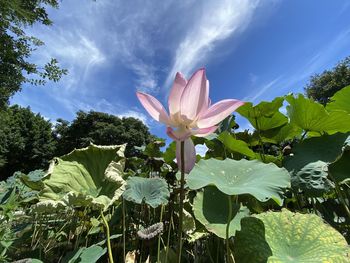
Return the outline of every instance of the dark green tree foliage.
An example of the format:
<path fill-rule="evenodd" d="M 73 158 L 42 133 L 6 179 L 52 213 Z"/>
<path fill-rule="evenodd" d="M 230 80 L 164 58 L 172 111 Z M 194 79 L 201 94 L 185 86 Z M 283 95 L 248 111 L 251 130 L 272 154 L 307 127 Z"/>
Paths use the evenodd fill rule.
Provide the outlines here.
<path fill-rule="evenodd" d="M 309 84 L 305 87 L 305 91 L 308 97 L 313 99 L 318 102 L 324 105 L 328 102 L 330 98 L 338 91 L 349 85 L 350 85 L 350 56 L 343 60 L 338 63 L 332 70 L 326 70 L 321 74 L 317 74 L 311 77 Z"/>
<path fill-rule="evenodd" d="M 59 68 L 57 59 L 52 58 L 49 62 L 44 65 L 37 65 L 29 61 L 31 55 L 38 47 L 43 45 L 44 43 L 38 39 L 29 35 L 24 31 L 26 27 L 32 26 L 36 23 L 40 23 L 46 25 L 52 25 L 45 8 L 48 6 L 58 7 L 58 0 L 0 0 L 0 109 L 7 105 L 9 99 L 13 94 L 21 89 L 21 85 L 25 83 L 29 83 L 33 85 L 41 85 L 45 84 L 47 79 L 54 81 L 58 81 L 62 75 L 67 73 L 67 70 Z"/>
<path fill-rule="evenodd" d="M 50 122 L 45 120 L 40 114 L 35 114 L 28 108 L 23 108 L 17 105 L 10 107 L 3 111 L 0 111 L 0 181 L 10 176 L 16 171 L 21 171 L 25 173 L 40 168 L 46 168 L 48 162 L 53 156 L 56 146 L 54 138 L 52 134 L 52 126 Z"/>
<path fill-rule="evenodd" d="M 131 157 L 136 154 L 134 146 L 141 146 L 150 142 L 152 138 L 147 127 L 139 120 L 131 117 L 125 118 L 121 118 L 105 113 L 92 111 L 88 112 L 78 111 L 75 119 L 70 123 L 59 118 L 55 127 L 55 135 L 57 139 L 57 156 L 65 154 L 77 148 L 87 147 L 91 142 L 98 145 L 111 145 L 128 143 L 126 154 Z"/>

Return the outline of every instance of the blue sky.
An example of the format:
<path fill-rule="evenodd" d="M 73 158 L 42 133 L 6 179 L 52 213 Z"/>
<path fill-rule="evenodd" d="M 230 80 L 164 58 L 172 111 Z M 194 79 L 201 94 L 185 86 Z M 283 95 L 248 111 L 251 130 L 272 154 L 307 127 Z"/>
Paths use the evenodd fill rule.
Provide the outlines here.
<path fill-rule="evenodd" d="M 210 95 L 212 102 L 227 98 L 233 98 L 256 103 L 292 92 L 302 92 L 311 75 L 333 67 L 337 62 L 350 54 L 350 26 L 349 22 L 350 2 L 346 0 L 309 0 L 280 1 L 276 0 L 208 0 L 204 1 L 184 0 L 147 1 L 141 0 L 126 1 L 118 0 L 64 0 L 58 10 L 49 8 L 49 14 L 54 23 L 51 27 L 36 25 L 27 31 L 43 40 L 47 44 L 35 52 L 31 59 L 37 63 L 44 63 L 51 57 L 57 58 L 63 67 L 70 71 L 59 83 L 49 83 L 43 87 L 34 87 L 26 86 L 12 98 L 11 103 L 31 107 L 34 112 L 39 112 L 44 116 L 54 122 L 57 118 L 72 120 L 78 110 L 93 110 L 106 112 L 121 116 L 138 117 L 150 127 L 152 133 L 165 138 L 165 128 L 151 119 L 136 99 L 135 91 L 140 90 L 152 94 L 165 104 L 175 74 L 178 70 L 188 77 L 198 68 L 204 66 L 207 70 L 207 76 L 210 81 Z"/>

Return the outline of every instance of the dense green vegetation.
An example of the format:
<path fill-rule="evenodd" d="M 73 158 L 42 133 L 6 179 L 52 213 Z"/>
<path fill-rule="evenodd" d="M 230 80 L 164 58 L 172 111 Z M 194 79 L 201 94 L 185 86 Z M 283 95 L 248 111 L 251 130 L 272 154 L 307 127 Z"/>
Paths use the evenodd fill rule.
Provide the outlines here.
<path fill-rule="evenodd" d="M 273 262 L 349 262 L 350 191 L 349 187 L 350 139 L 350 110 L 347 102 L 350 95 L 350 85 L 334 95 L 326 107 L 301 95 L 289 95 L 255 105 L 248 103 L 238 109 L 238 113 L 249 121 L 255 129 L 252 133 L 247 131 L 237 132 L 232 128 L 234 123 L 228 119 L 222 123 L 218 133 L 205 138 L 193 138 L 195 144 L 205 144 L 209 149 L 204 157 L 197 156 L 197 164 L 186 178 L 186 194 L 183 218 L 183 241 L 182 262 L 234 262 Z M 92 145 L 54 159 L 47 170 L 16 174 L 0 184 L 1 234 L 1 261 L 29 258 L 39 259 L 43 262 L 113 262 L 176 262 L 178 250 L 179 198 L 179 175 L 175 159 L 175 143 L 171 143 L 164 152 L 159 149 L 165 145 L 163 140 L 155 140 L 142 147 L 135 147 L 142 154 L 132 157 L 125 157 L 125 145 L 105 146 Z M 287 105 L 287 116 L 279 111 L 285 101 Z"/>
<path fill-rule="evenodd" d="M 152 138 L 146 126 L 139 120 L 132 118 L 119 118 L 115 116 L 104 113 L 96 112 L 78 112 L 76 118 L 70 123 L 62 119 L 58 120 L 57 124 L 53 127 L 50 121 L 46 120 L 39 114 L 35 114 L 28 108 L 23 108 L 16 105 L 0 111 L 0 177 L 3 181 L 17 171 L 26 173 L 38 169 L 46 169 L 51 159 L 55 156 L 59 156 L 68 153 L 76 148 L 82 148 L 87 146 L 91 143 L 102 145 L 108 145 L 121 144 L 128 141 L 128 146 L 126 150 L 128 156 L 134 156 L 140 152 L 133 147 L 149 143 Z"/>
<path fill-rule="evenodd" d="M 329 70 L 325 70 L 323 73 L 312 76 L 310 80 L 305 89 L 305 91 L 308 97 L 313 99 L 325 105 L 336 92 L 349 85 L 350 85 L 350 57 L 348 57 L 338 63 L 333 69 Z"/>
<path fill-rule="evenodd" d="M 134 148 L 134 146 L 141 146 L 149 143 L 152 137 L 149 132 L 148 128 L 140 121 L 134 118 L 120 118 L 110 114 L 92 111 L 88 112 L 78 111 L 75 119 L 70 123 L 61 119 L 58 120 L 54 131 L 57 142 L 57 156 L 65 154 L 77 148 L 87 147 L 91 143 L 102 145 L 111 145 L 128 143 L 127 152 L 127 156 L 134 155 L 138 152 Z"/>
<path fill-rule="evenodd" d="M 6 110 L 0 111 L 0 177 L 2 181 L 7 178 L 17 171 L 29 172 L 36 169 L 43 168 L 47 168 L 49 162 L 55 154 L 56 143 L 52 135 L 52 127 L 51 123 L 47 121 L 39 114 L 35 114 L 28 108 L 23 108 L 16 105 L 8 108 Z"/>

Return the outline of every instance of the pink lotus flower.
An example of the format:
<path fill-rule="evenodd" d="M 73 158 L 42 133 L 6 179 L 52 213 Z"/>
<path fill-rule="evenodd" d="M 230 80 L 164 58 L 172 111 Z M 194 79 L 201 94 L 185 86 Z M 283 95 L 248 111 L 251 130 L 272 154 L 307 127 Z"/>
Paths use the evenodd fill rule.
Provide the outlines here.
<path fill-rule="evenodd" d="M 181 167 L 180 148 L 180 142 L 184 140 L 185 150 L 185 172 L 189 173 L 194 166 L 196 159 L 195 148 L 190 136 L 204 137 L 214 132 L 219 126 L 215 126 L 224 119 L 245 102 L 233 99 L 228 99 L 220 101 L 212 105 L 209 96 L 209 81 L 207 80 L 204 67 L 196 71 L 188 81 L 184 77 L 181 73 L 177 73 L 168 99 L 169 115 L 163 106 L 157 99 L 150 95 L 141 92 L 137 92 L 137 96 L 143 106 L 154 119 L 167 125 L 167 134 L 177 142 L 176 155 L 178 166 Z"/>

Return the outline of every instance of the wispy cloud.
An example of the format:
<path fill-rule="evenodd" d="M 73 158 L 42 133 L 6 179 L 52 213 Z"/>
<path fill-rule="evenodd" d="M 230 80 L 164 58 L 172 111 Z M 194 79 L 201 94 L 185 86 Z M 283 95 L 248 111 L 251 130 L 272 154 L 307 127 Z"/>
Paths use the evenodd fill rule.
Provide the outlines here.
<path fill-rule="evenodd" d="M 215 1 L 208 1 L 197 3 L 192 9 L 200 9 L 200 13 L 195 13 L 196 18 L 194 22 L 183 39 L 180 42 L 176 50 L 174 61 L 169 74 L 166 80 L 166 86 L 169 86 L 177 71 L 180 71 L 186 75 L 187 75 L 199 64 L 204 62 L 212 54 L 217 43 L 243 31 L 248 26 L 254 12 L 259 4 L 258 0 L 247 1 L 243 0 L 238 1 L 226 0 L 219 0 Z M 200 3 L 203 3 L 202 7 Z"/>
<path fill-rule="evenodd" d="M 81 0 L 84 2 L 68 1 L 63 1 L 59 10 L 50 10 L 50 16 L 55 24 L 51 27 L 37 26 L 29 32 L 41 39 L 47 44 L 32 59 L 39 63 L 44 63 L 49 57 L 56 57 L 69 72 L 59 83 L 48 90 L 38 89 L 62 106 L 73 118 L 76 110 L 99 110 L 113 113 L 117 115 L 134 114 L 147 121 L 142 115 L 127 110 L 130 106 L 130 99 L 136 89 L 156 95 L 168 88 L 176 71 L 181 71 L 187 75 L 197 66 L 201 63 L 207 62 L 212 55 L 218 55 L 217 44 L 242 32 L 248 27 L 255 11 L 260 4 L 261 0 L 231 0 L 183 1 L 170 0 L 164 1 L 149 1 L 137 0 L 130 2 L 119 0 L 111 0 L 97 1 Z"/>
<path fill-rule="evenodd" d="M 324 47 L 307 57 L 297 63 L 295 68 L 287 72 L 283 71 L 279 72 L 279 76 L 267 81 L 264 85 L 255 89 L 242 100 L 258 103 L 257 102 L 263 99 L 271 99 L 275 97 L 284 95 L 292 91 L 296 93 L 299 92 L 303 93 L 303 88 L 309 80 L 311 76 L 322 72 L 327 69 L 331 69 L 340 60 L 350 55 L 349 53 L 344 53 L 344 50 L 348 50 L 345 48 L 350 45 L 350 29 L 346 29 L 338 34 L 335 38 L 324 44 Z M 261 76 L 259 76 L 260 80 Z"/>
<path fill-rule="evenodd" d="M 269 91 L 273 88 L 275 88 L 275 84 L 283 77 L 281 76 L 279 76 L 268 83 L 264 85 L 253 91 L 253 94 L 250 95 L 243 98 L 243 102 L 244 101 L 256 102 L 256 100 L 264 95 L 265 95 L 265 93 Z"/>

